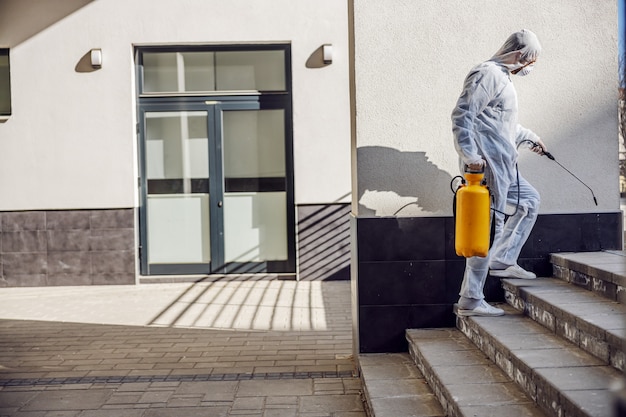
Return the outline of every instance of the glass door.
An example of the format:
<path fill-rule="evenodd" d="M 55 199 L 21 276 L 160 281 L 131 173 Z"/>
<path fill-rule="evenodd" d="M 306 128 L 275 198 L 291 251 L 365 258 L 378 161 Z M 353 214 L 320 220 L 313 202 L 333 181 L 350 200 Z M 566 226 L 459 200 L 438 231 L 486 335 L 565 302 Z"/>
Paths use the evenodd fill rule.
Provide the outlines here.
<path fill-rule="evenodd" d="M 170 265 L 186 266 L 180 270 L 199 273 L 207 271 L 212 258 L 211 241 L 210 181 L 211 155 L 208 130 L 209 120 L 207 111 L 145 111 L 144 116 L 144 139 L 143 143 L 144 163 L 145 250 L 143 255 L 155 271 L 167 272 L 172 269 Z"/>
<path fill-rule="evenodd" d="M 286 151 L 286 110 L 277 106 L 260 106 L 258 102 L 231 102 L 207 101 L 184 110 L 172 110 L 166 105 L 145 106 L 141 127 L 143 163 L 142 258 L 142 267 L 146 274 L 176 274 L 293 272 L 295 253 L 293 233 L 294 215 L 288 208 L 293 199 L 290 189 Z"/>
<path fill-rule="evenodd" d="M 281 269 L 278 265 L 288 260 L 288 225 L 290 221 L 287 210 L 287 176 L 285 152 L 285 111 L 281 109 L 237 109 L 227 105 L 221 107 L 224 189 L 224 220 L 223 224 L 224 266 L 226 271 L 241 272 L 259 272 L 264 270 Z"/>

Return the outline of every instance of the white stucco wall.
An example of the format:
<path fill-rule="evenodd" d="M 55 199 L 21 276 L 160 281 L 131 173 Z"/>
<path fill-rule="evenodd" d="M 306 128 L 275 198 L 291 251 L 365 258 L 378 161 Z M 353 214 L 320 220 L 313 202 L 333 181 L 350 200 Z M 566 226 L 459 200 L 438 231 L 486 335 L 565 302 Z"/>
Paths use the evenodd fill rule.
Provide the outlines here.
<path fill-rule="evenodd" d="M 540 135 L 553 155 L 593 189 L 599 204 L 595 206 L 590 192 L 553 162 L 530 152 L 521 150 L 520 171 L 542 194 L 541 213 L 559 213 L 613 211 L 619 210 L 617 113 L 617 6 L 614 0 L 549 1 L 455 0 L 442 2 L 438 0 L 359 0 L 353 2 L 354 16 L 355 150 L 356 174 L 358 186 L 353 197 L 353 211 L 362 216 L 389 216 L 408 203 L 397 215 L 452 215 L 452 195 L 449 184 L 451 178 L 459 174 L 457 157 L 452 140 L 450 114 L 461 90 L 464 78 L 472 66 L 490 58 L 511 33 L 526 27 L 537 34 L 543 46 L 543 52 L 533 73 L 527 77 L 513 77 L 519 100 L 521 124 Z"/>
<path fill-rule="evenodd" d="M 243 0 L 234 2 L 214 0 L 1 0 L 0 5 L 0 47 L 10 47 L 13 115 L 0 125 L 0 210 L 69 209 L 131 207 L 137 205 L 136 105 L 134 74 L 133 45 L 155 44 L 285 42 L 292 43 L 293 110 L 296 198 L 298 204 L 349 201 L 350 185 L 350 131 L 349 116 L 347 4 L 343 1 L 323 0 L 312 2 L 295 2 L 291 0 Z M 93 72 L 76 72 L 76 65 L 91 48 L 103 48 L 103 68 Z M 306 67 L 307 59 L 324 43 L 334 44 L 333 65 L 318 68 Z"/>

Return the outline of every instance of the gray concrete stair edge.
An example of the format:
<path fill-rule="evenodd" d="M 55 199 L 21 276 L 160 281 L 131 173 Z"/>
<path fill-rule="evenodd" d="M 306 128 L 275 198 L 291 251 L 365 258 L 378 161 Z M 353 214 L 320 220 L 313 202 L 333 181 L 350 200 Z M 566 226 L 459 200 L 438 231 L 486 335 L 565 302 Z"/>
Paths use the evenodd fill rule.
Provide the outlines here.
<path fill-rule="evenodd" d="M 601 252 L 563 253 L 555 253 L 550 255 L 550 260 L 553 265 L 553 275 L 557 278 L 581 287 L 615 301 L 626 304 L 626 251 L 599 251 Z"/>
<path fill-rule="evenodd" d="M 413 329 L 406 332 L 410 354 L 444 408 L 450 417 L 493 416 L 541 417 L 545 416 L 527 395 L 526 395 L 466 337 L 456 329 Z"/>
<path fill-rule="evenodd" d="M 358 365 L 362 384 L 365 407 L 369 417 L 442 417 L 446 415 L 423 376 L 417 368 L 407 353 L 386 353 L 382 354 L 359 354 L 358 359 Z"/>
<path fill-rule="evenodd" d="M 531 281 L 515 279 L 503 279 L 502 283 L 507 303 L 547 329 L 569 341 L 597 358 L 621 371 L 626 370 L 626 355 L 624 351 L 624 336 L 626 332 L 626 308 L 623 304 L 611 301 L 598 295 L 556 279 L 540 279 Z"/>
<path fill-rule="evenodd" d="M 575 417 L 608 416 L 611 412 L 614 395 L 611 386 L 622 377 L 620 372 L 602 362 L 507 306 L 502 306 L 507 314 L 502 317 L 469 317 L 457 319 L 457 327 L 532 398 L 547 415 L 554 417 L 570 416 Z"/>

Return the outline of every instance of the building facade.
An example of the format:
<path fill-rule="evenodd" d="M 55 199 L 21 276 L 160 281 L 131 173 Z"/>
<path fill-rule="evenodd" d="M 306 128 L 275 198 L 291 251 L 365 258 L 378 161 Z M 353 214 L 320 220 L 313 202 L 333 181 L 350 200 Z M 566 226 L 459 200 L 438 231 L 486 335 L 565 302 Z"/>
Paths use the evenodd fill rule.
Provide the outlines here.
<path fill-rule="evenodd" d="M 246 0 L 225 2 L 214 0 L 0 0 L 0 286 L 127 284 L 267 275 L 292 279 L 352 279 L 356 352 L 405 351 L 404 329 L 454 325 L 452 310 L 463 274 L 464 260 L 454 254 L 451 180 L 459 174 L 449 117 L 469 68 L 491 57 L 510 33 L 526 27 L 538 34 L 544 50 L 531 77 L 515 78 L 522 124 L 538 133 L 558 161 L 581 177 L 585 186 L 548 159 L 522 151 L 519 169 L 542 195 L 541 213 L 519 263 L 541 274 L 550 274 L 549 253 L 622 248 L 622 215 L 619 209 L 617 109 L 617 8 L 614 1 L 517 1 L 357 0 L 338 1 Z M 487 297 L 499 297 L 499 282 L 487 282 Z"/>
<path fill-rule="evenodd" d="M 0 196 L 2 286 L 129 284 L 183 277 L 195 279 L 208 276 L 262 274 L 307 279 L 349 278 L 350 147 L 347 4 L 330 0 L 305 5 L 286 0 L 227 2 L 194 0 L 174 1 L 4 0 L 0 3 L 0 62 L 11 80 L 2 90 L 0 134 Z"/>

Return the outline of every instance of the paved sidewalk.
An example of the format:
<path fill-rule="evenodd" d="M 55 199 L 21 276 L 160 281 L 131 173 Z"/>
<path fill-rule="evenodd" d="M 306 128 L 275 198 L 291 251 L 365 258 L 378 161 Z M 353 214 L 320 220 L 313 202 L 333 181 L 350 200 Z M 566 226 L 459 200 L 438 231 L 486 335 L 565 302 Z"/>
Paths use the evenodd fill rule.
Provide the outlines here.
<path fill-rule="evenodd" d="M 349 282 L 241 281 L 128 286 L 36 288 L 0 288 L 0 416 L 35 417 L 157 417 L 162 416 L 357 417 L 365 417 L 360 395 L 360 380 L 353 375 Z"/>

